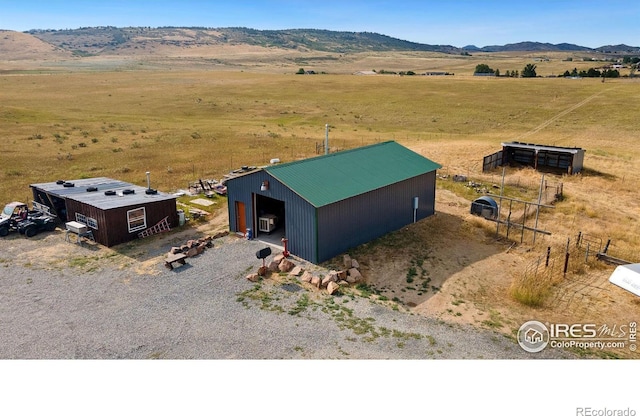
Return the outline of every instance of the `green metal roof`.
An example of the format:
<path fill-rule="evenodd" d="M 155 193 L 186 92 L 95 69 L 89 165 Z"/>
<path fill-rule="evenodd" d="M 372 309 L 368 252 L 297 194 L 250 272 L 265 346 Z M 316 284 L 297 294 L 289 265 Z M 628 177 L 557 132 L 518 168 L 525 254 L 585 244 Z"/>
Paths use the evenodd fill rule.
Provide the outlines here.
<path fill-rule="evenodd" d="M 264 168 L 267 172 L 287 186 L 315 207 L 320 207 L 377 189 L 439 169 L 440 165 L 424 157 L 393 141 L 381 143 L 307 159 Z"/>

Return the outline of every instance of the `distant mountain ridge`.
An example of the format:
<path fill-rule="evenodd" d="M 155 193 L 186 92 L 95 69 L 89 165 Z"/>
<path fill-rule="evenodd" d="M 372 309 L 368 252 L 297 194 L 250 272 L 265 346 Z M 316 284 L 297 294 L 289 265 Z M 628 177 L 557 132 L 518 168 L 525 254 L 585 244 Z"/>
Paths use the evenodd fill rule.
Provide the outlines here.
<path fill-rule="evenodd" d="M 493 45 L 480 48 L 473 45 L 466 46 L 461 49 L 472 52 L 494 52 L 517 51 L 532 51 L 555 52 L 574 52 L 578 51 L 608 53 L 640 53 L 640 47 L 629 46 L 624 44 L 603 46 L 596 48 L 592 48 L 566 43 L 555 44 L 535 42 L 519 42 L 519 43 L 500 45 Z"/>
<path fill-rule="evenodd" d="M 556 44 L 533 42 L 524 42 L 502 45 L 485 46 L 481 48 L 471 45 L 460 48 L 449 45 L 431 45 L 407 41 L 376 33 L 336 31 L 317 29 L 261 30 L 240 27 L 222 28 L 188 27 L 129 27 L 121 28 L 109 26 L 58 30 L 32 30 L 25 32 L 57 48 L 79 55 L 98 55 L 112 53 L 137 53 L 156 44 L 161 45 L 192 48 L 201 46 L 246 44 L 254 46 L 300 50 L 311 50 L 338 53 L 401 51 L 413 51 L 436 52 L 451 54 L 465 54 L 476 52 L 536 51 L 543 52 L 561 51 L 568 52 L 594 52 L 620 54 L 640 54 L 640 47 L 624 45 L 615 45 L 603 46 L 595 49 L 567 43 Z"/>

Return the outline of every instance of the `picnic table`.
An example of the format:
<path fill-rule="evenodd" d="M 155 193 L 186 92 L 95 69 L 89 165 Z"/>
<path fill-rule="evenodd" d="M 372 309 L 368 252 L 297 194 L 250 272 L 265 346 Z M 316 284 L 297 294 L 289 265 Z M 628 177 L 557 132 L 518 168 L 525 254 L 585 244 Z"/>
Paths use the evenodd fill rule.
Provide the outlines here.
<path fill-rule="evenodd" d="M 177 254 L 169 253 L 165 259 L 165 265 L 169 270 L 173 270 L 174 266 L 174 263 L 178 263 L 182 265 L 186 264 L 186 254 L 182 253 L 175 253 Z"/>

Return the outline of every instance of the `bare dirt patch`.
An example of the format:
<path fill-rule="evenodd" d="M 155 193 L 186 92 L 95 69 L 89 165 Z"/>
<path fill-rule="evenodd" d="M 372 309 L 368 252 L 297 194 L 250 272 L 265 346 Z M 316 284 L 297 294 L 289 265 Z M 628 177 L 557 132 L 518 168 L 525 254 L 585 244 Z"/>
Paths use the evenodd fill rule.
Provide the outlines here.
<path fill-rule="evenodd" d="M 587 323 L 606 324 L 610 327 L 624 325 L 638 316 L 640 301 L 633 295 L 607 282 L 614 266 L 600 265 L 583 268 L 577 273 L 568 273 L 565 279 L 555 284 L 542 306 L 530 307 L 517 302 L 510 294 L 510 288 L 514 279 L 519 276 L 539 253 L 537 248 L 527 244 L 517 244 L 495 236 L 495 224 L 468 214 L 469 202 L 446 190 L 438 190 L 435 216 L 412 225 L 385 237 L 381 241 L 369 243 L 357 249 L 353 255 L 359 261 L 368 284 L 374 287 L 379 294 L 403 305 L 414 313 L 437 318 L 450 323 L 466 323 L 485 328 L 490 328 L 514 338 L 520 325 L 529 320 L 562 323 Z M 631 357 L 637 354 L 626 350 L 615 350 L 612 356 Z"/>

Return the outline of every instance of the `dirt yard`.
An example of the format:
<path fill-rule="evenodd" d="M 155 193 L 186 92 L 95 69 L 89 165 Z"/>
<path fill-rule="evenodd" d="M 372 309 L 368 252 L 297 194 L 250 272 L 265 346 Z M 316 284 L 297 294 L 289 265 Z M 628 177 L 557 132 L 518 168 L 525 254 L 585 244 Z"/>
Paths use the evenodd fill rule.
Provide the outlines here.
<path fill-rule="evenodd" d="M 626 325 L 632 320 L 637 320 L 640 302 L 636 296 L 608 282 L 613 266 L 595 267 L 579 275 L 568 274 L 564 280 L 555 286 L 543 305 L 535 308 L 524 305 L 514 300 L 509 290 L 513 280 L 539 255 L 539 246 L 521 245 L 495 238 L 495 224 L 468 214 L 469 202 L 446 190 L 438 190 L 435 216 L 397 232 L 396 238 L 407 243 L 393 252 L 394 242 L 387 241 L 383 244 L 369 244 L 362 247 L 354 255 L 361 263 L 364 275 L 370 284 L 378 289 L 383 296 L 398 301 L 406 306 L 414 313 L 438 318 L 451 323 L 468 323 L 479 327 L 492 328 L 515 338 L 520 325 L 530 320 L 552 323 L 587 323 L 606 324 L 610 327 Z M 637 353 L 615 350 L 615 357 L 638 357 Z"/>

